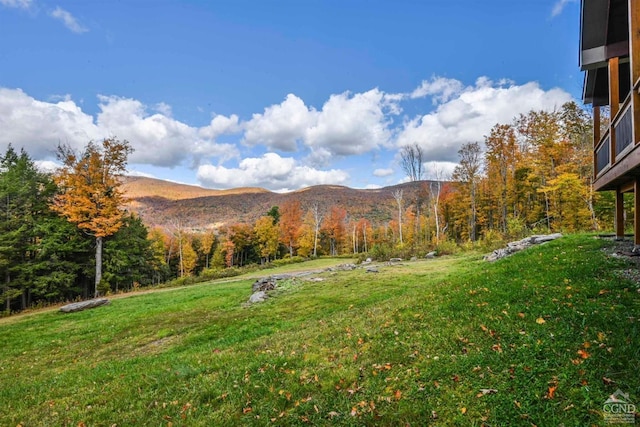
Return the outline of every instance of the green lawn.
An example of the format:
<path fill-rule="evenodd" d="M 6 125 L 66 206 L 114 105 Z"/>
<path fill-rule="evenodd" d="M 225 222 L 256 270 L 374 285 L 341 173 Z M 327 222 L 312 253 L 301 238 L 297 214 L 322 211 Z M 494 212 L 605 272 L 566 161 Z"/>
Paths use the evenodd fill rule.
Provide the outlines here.
<path fill-rule="evenodd" d="M 206 284 L 116 299 L 110 305 L 66 316 L 54 310 L 0 321 L 0 426 L 74 426 L 351 425 L 472 425 L 575 426 L 604 425 L 602 406 L 607 397 L 619 388 L 640 406 L 640 295 L 636 284 L 620 278 L 614 272 L 629 267 L 628 261 L 608 257 L 602 249 L 607 243 L 589 236 L 569 236 L 489 265 L 475 254 L 381 266 L 378 274 L 363 270 L 320 274 L 324 281 L 290 280 L 273 298 L 257 306 L 243 307 L 251 292 L 251 279 Z M 299 264 L 287 269 L 317 268 L 312 265 Z"/>

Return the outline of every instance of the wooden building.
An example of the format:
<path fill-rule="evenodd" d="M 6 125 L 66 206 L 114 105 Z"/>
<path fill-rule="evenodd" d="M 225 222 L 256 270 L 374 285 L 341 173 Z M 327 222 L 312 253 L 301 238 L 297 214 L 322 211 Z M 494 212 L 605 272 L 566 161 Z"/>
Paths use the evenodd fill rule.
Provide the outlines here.
<path fill-rule="evenodd" d="M 583 101 L 593 106 L 594 128 L 594 186 L 597 191 L 612 190 L 616 192 L 616 235 L 621 239 L 624 235 L 623 193 L 634 192 L 635 208 L 634 223 L 635 245 L 640 246 L 640 0 L 581 0 L 580 61 L 580 67 L 585 73 Z M 609 119 L 601 126 L 602 110 L 608 106 Z"/>

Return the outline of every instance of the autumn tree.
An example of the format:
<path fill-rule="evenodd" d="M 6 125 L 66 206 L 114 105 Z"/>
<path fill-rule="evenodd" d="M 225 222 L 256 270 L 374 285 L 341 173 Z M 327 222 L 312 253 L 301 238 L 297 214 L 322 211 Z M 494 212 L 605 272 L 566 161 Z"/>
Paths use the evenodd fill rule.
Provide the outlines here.
<path fill-rule="evenodd" d="M 275 257 L 278 251 L 279 235 L 278 227 L 271 216 L 263 216 L 256 221 L 254 228 L 254 233 L 255 235 L 259 253 L 262 263 L 268 262 Z"/>
<path fill-rule="evenodd" d="M 133 150 L 126 140 L 120 141 L 114 138 L 103 139 L 101 144 L 89 142 L 82 153 L 77 153 L 68 146 L 62 145 L 58 146 L 58 156 L 63 164 L 54 177 L 59 189 L 52 207 L 80 229 L 96 239 L 94 297 L 99 295 L 99 285 L 102 279 L 102 259 L 103 239 L 113 234 L 121 227 L 124 214 L 122 209 L 123 197 L 119 177 L 125 172 L 128 156 Z"/>
<path fill-rule="evenodd" d="M 333 256 L 338 255 L 341 247 L 344 245 L 345 239 L 345 226 L 346 210 L 340 206 L 333 205 L 330 209 L 328 215 L 324 218 L 322 228 L 329 240 L 329 253 Z"/>
<path fill-rule="evenodd" d="M 302 212 L 300 202 L 299 200 L 290 199 L 283 204 L 280 213 L 279 225 L 281 242 L 288 248 L 290 257 L 294 256 L 294 250 L 297 246 L 297 241 L 300 229 L 302 225 Z"/>
<path fill-rule="evenodd" d="M 317 251 L 319 232 L 323 219 L 324 214 L 322 212 L 318 203 L 316 201 L 312 206 L 310 211 L 312 215 L 312 220 L 314 235 L 313 252 L 313 256 L 316 257 L 317 255 Z"/>
<path fill-rule="evenodd" d="M 297 252 L 299 256 L 305 257 L 309 257 L 313 254 L 314 246 L 314 236 L 313 217 L 311 212 L 308 210 L 303 219 L 303 222 L 300 231 L 298 241 L 298 248 Z"/>
<path fill-rule="evenodd" d="M 458 187 L 464 196 L 464 200 L 468 200 L 468 213 L 467 218 L 468 232 L 468 236 L 471 241 L 475 241 L 477 237 L 476 233 L 478 216 L 477 207 L 478 198 L 477 197 L 478 184 L 480 179 L 481 165 L 481 152 L 480 145 L 476 142 L 464 144 L 458 152 L 459 156 L 459 164 L 454 168 L 453 179 L 458 185 Z"/>
<path fill-rule="evenodd" d="M 497 207 L 499 228 L 503 233 L 507 233 L 507 223 L 509 207 L 512 207 L 511 211 L 514 216 L 518 216 L 518 211 L 513 209 L 516 207 L 515 191 L 515 180 L 519 157 L 519 153 L 517 145 L 515 129 L 510 125 L 502 125 L 498 124 L 493 127 L 489 135 L 485 137 L 486 152 L 485 153 L 487 178 L 491 183 L 488 189 L 491 194 L 492 200 Z"/>
<path fill-rule="evenodd" d="M 255 240 L 254 227 L 246 223 L 237 223 L 228 227 L 227 232 L 227 239 L 233 243 L 233 257 L 232 264 L 235 265 L 242 266 L 250 262 L 257 262 L 255 247 Z"/>
<path fill-rule="evenodd" d="M 395 189 L 392 194 L 396 202 L 398 209 L 398 220 L 399 242 L 401 246 L 403 244 L 402 225 L 402 221 L 403 199 L 403 189 Z"/>

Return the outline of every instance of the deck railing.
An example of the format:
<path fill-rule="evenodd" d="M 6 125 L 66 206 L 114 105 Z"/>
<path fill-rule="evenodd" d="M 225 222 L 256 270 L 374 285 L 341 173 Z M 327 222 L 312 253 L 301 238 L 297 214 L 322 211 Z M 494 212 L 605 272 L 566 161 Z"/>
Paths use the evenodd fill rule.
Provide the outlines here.
<path fill-rule="evenodd" d="M 601 143 L 596 151 L 596 176 L 600 174 L 610 163 L 610 141 L 608 133 L 605 138 Z"/>
<path fill-rule="evenodd" d="M 615 141 L 616 155 L 617 156 L 632 143 L 632 120 L 631 107 L 630 103 L 627 103 L 626 108 L 619 114 L 617 116 L 614 122 L 615 136 L 616 137 Z"/>
<path fill-rule="evenodd" d="M 594 152 L 595 162 L 594 160 L 595 178 L 600 175 L 611 166 L 613 166 L 626 155 L 627 148 L 633 145 L 633 115 L 631 107 L 631 93 L 629 93 L 623 102 L 614 117 L 612 117 L 601 136 L 600 140 L 596 146 Z M 611 143 L 611 137 L 615 137 L 615 144 Z"/>

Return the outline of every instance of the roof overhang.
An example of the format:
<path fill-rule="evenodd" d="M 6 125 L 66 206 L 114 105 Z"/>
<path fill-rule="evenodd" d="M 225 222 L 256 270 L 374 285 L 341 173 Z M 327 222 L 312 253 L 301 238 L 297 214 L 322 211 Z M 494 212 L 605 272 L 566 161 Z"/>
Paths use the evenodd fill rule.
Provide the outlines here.
<path fill-rule="evenodd" d="M 609 59 L 615 57 L 624 57 L 629 55 L 628 25 L 628 0 L 581 0 L 580 51 L 580 69 L 586 71 L 583 95 L 583 102 L 598 105 L 608 105 L 608 72 L 607 67 Z"/>

